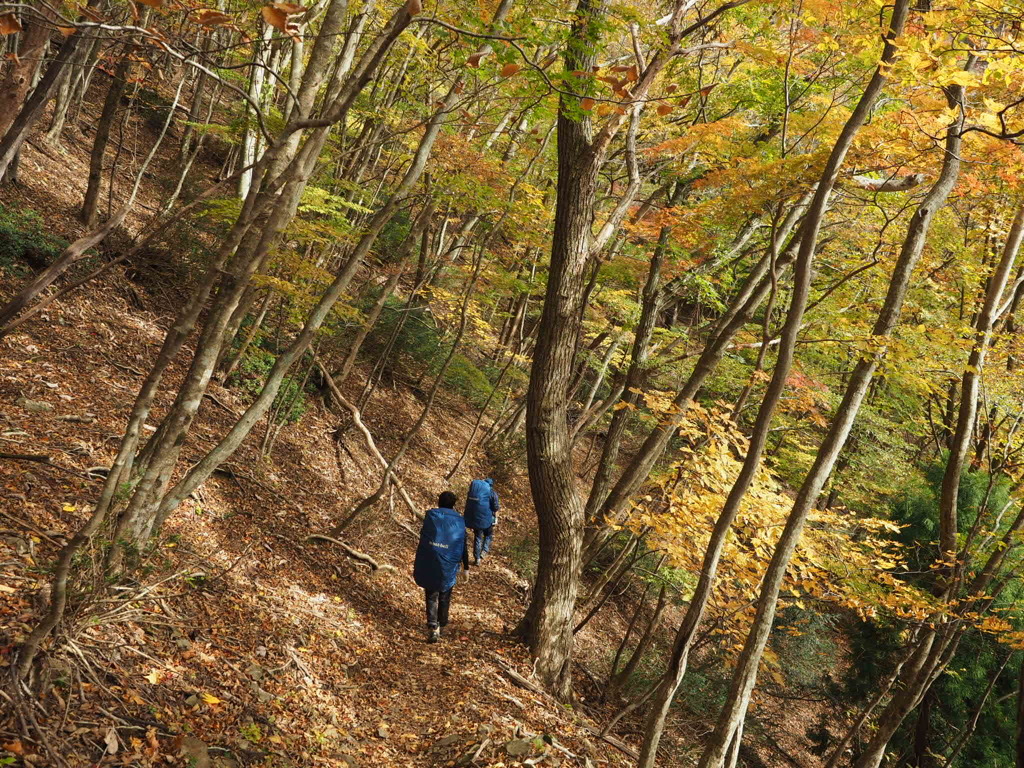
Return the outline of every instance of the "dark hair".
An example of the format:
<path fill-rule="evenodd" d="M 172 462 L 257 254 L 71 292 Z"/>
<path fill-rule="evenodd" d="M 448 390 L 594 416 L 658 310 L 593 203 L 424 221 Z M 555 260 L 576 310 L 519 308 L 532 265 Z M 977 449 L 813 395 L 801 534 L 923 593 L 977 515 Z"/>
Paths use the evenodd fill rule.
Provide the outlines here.
<path fill-rule="evenodd" d="M 441 493 L 438 499 L 438 506 L 441 508 L 454 509 L 458 499 L 455 493 L 450 491 L 446 491 Z"/>

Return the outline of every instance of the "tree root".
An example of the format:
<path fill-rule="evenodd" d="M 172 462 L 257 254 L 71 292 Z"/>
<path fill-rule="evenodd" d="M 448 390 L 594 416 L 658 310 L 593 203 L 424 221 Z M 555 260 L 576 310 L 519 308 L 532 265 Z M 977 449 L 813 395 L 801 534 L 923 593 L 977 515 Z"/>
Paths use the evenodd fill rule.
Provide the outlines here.
<path fill-rule="evenodd" d="M 352 548 L 341 540 L 326 535 L 318 534 L 314 534 L 307 537 L 306 541 L 326 541 L 334 544 L 338 546 L 350 557 L 369 566 L 372 573 L 376 573 L 382 570 L 388 570 L 397 572 L 396 568 L 389 564 L 381 564 L 368 555 Z"/>

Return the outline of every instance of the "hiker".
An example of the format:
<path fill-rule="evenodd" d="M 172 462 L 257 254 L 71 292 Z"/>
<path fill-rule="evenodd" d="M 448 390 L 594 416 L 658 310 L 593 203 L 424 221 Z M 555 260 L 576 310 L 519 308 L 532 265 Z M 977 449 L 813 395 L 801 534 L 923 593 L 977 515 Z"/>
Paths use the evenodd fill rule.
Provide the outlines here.
<path fill-rule="evenodd" d="M 497 522 L 497 513 L 500 508 L 498 495 L 493 488 L 493 480 L 489 478 L 485 480 L 476 479 L 471 482 L 464 513 L 466 527 L 474 530 L 474 540 L 473 544 L 474 558 L 473 564 L 478 565 L 490 551 L 493 535 L 493 529 Z"/>
<path fill-rule="evenodd" d="M 465 519 L 454 509 L 458 499 L 454 493 L 447 491 L 440 494 L 437 507 L 426 512 L 420 534 L 420 539 L 416 554 L 413 572 L 415 583 L 425 590 L 429 644 L 440 641 L 442 628 L 448 624 L 451 595 L 459 570 L 460 561 L 468 571 L 469 565 Z"/>

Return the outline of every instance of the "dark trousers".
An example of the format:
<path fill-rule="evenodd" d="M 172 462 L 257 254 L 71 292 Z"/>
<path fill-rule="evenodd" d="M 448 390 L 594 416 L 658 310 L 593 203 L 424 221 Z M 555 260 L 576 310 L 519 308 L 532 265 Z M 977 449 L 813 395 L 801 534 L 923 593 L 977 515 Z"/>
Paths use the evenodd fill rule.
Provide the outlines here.
<path fill-rule="evenodd" d="M 493 537 L 493 525 L 485 529 L 474 528 L 474 542 L 473 547 L 474 555 L 474 559 L 478 561 L 490 551 Z"/>
<path fill-rule="evenodd" d="M 427 619 L 428 626 L 432 629 L 440 627 L 445 627 L 448 623 L 450 602 L 452 593 L 452 589 L 444 591 L 437 591 L 425 590 Z"/>

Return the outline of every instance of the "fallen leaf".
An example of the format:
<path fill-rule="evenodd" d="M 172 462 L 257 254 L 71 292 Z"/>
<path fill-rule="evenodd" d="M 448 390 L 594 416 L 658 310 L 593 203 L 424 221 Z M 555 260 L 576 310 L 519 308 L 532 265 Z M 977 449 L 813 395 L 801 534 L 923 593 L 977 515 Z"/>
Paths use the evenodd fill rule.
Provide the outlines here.
<path fill-rule="evenodd" d="M 119 749 L 119 743 L 116 731 L 113 727 L 108 729 L 104 738 L 104 742 L 106 746 L 105 754 L 115 755 Z"/>
<path fill-rule="evenodd" d="M 201 698 L 206 704 L 214 705 L 224 703 L 220 699 L 210 694 L 206 693 L 201 693 Z"/>

